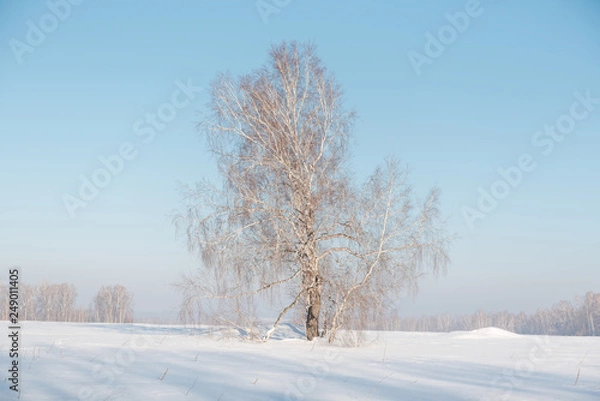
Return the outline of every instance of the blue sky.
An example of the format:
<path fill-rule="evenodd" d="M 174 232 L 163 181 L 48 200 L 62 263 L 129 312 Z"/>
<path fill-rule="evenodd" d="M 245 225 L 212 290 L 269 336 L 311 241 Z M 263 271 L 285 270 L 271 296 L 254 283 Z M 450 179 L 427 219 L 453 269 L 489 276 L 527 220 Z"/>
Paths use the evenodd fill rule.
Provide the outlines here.
<path fill-rule="evenodd" d="M 446 276 L 424 281 L 418 299 L 402 302 L 402 314 L 469 312 L 479 309 L 529 311 L 600 288 L 599 189 L 600 103 L 580 104 L 580 96 L 600 99 L 600 4 L 596 1 L 539 0 L 440 1 L 337 2 L 299 1 L 262 1 L 75 1 L 3 2 L 0 6 L 0 189 L 0 266 L 21 266 L 24 282 L 37 283 L 43 279 L 76 284 L 80 303 L 87 304 L 101 284 L 121 283 L 135 292 L 136 312 L 175 311 L 179 297 L 168 285 L 197 264 L 176 236 L 168 214 L 179 206 L 177 182 L 190 183 L 215 174 L 214 163 L 195 130 L 208 98 L 198 87 L 206 87 L 219 71 L 242 74 L 262 65 L 271 44 L 283 40 L 309 40 L 317 44 L 321 58 L 346 90 L 346 104 L 360 115 L 354 132 L 353 169 L 363 178 L 387 155 L 396 155 L 413 168 L 413 185 L 421 192 L 436 184 L 442 189 L 442 204 L 451 229 L 459 236 L 452 250 L 452 264 Z M 489 192 L 501 177 L 497 170 L 515 166 L 524 153 L 536 164 L 494 209 L 470 226 L 464 217 L 464 207 L 477 208 L 480 187 Z M 77 196 L 83 176 L 90 180 L 102 161 L 130 143 L 134 154 L 95 197 L 71 216 L 64 204 L 65 195 Z M 453 32 L 445 27 L 469 10 L 476 10 L 452 37 L 446 37 L 443 52 L 415 69 L 408 55 L 427 55 L 428 37 Z M 581 116 L 546 156 L 547 146 L 531 142 L 545 126 L 567 121 L 574 103 Z M 139 122 L 148 130 L 147 116 L 162 109 L 176 113 L 148 142 L 134 126 Z M 278 12 L 263 16 L 256 6 L 267 4 Z M 167 109 L 174 95 L 185 107 Z M 188 98 L 181 91 L 181 85 L 195 87 Z"/>

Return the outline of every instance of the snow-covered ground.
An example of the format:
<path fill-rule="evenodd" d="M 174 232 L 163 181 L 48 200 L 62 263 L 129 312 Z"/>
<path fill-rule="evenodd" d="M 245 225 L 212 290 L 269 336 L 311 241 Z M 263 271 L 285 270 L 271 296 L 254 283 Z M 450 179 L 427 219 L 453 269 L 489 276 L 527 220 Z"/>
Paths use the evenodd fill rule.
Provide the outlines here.
<path fill-rule="evenodd" d="M 106 401 L 131 400 L 221 400 L 249 401 L 270 400 L 374 400 L 443 400 L 452 401 L 475 400 L 600 400 L 600 338 L 522 336 L 491 328 L 471 332 L 431 333 L 371 332 L 364 346 L 353 348 L 319 342 L 308 343 L 292 326 L 283 326 L 279 333 L 266 343 L 251 342 L 212 328 L 186 328 L 179 326 L 87 324 L 24 322 L 21 332 L 20 386 L 22 401 L 60 401 L 73 400 Z M 0 400 L 16 399 L 7 380 L 10 361 L 8 335 L 1 335 L 0 367 L 4 373 L 0 394 Z"/>

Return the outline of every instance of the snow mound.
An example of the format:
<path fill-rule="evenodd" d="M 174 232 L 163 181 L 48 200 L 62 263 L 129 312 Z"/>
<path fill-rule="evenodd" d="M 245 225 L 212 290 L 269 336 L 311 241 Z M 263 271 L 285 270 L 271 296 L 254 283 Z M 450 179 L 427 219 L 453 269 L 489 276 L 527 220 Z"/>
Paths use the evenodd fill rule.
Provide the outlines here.
<path fill-rule="evenodd" d="M 509 331 L 494 327 L 488 327 L 480 329 L 476 330 L 473 330 L 472 333 L 481 336 L 489 338 L 515 338 L 520 336 L 515 333 Z"/>
<path fill-rule="evenodd" d="M 477 329 L 472 331 L 462 332 L 453 332 L 454 337 L 459 338 L 471 339 L 480 338 L 490 339 L 499 338 L 497 339 L 506 338 L 516 338 L 521 336 L 512 332 L 495 327 L 487 327 L 485 328 Z"/>

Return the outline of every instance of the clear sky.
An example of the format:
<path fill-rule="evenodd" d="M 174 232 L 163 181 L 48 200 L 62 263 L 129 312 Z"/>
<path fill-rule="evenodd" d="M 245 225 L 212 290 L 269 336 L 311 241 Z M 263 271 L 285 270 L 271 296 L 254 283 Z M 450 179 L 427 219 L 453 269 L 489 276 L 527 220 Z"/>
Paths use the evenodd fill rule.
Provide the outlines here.
<path fill-rule="evenodd" d="M 471 312 L 477 309 L 529 311 L 600 288 L 600 185 L 600 2 L 593 0 L 514 0 L 364 1 L 326 2 L 313 0 L 115 1 L 54 0 L 0 3 L 0 259 L 5 281 L 10 266 L 20 265 L 25 282 L 70 282 L 78 287 L 80 304 L 88 304 L 99 285 L 121 283 L 135 292 L 136 312 L 175 311 L 179 298 L 169 285 L 195 264 L 170 222 L 169 213 L 180 205 L 176 182 L 190 183 L 215 174 L 214 163 L 194 129 L 208 100 L 203 90 L 220 70 L 240 74 L 261 66 L 271 44 L 283 40 L 311 40 L 317 45 L 321 58 L 345 88 L 347 105 L 358 112 L 352 166 L 364 178 L 386 155 L 396 155 L 413 168 L 412 182 L 420 192 L 438 184 L 449 226 L 459 237 L 451 252 L 452 264 L 446 276 L 424 281 L 418 299 L 403 301 L 401 314 Z M 95 178 L 103 187 L 95 193 L 81 183 Z M 498 169 L 511 168 L 509 182 L 503 185 Z M 101 174 L 103 157 L 115 173 Z M 128 159 L 121 165 L 110 156 L 120 154 Z M 151 120 L 159 112 L 163 120 Z"/>

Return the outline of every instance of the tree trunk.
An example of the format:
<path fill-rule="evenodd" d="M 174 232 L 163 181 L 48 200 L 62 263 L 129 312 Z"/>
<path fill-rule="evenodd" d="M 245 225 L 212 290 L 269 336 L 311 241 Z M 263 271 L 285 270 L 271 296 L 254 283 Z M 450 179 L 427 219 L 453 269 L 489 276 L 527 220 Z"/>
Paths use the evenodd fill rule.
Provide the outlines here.
<path fill-rule="evenodd" d="M 306 330 L 307 340 L 312 341 L 314 338 L 319 336 L 319 319 L 321 304 L 321 287 L 319 275 L 316 275 L 313 281 L 313 287 L 309 288 L 307 298 L 308 303 L 307 307 L 306 322 Z"/>
<path fill-rule="evenodd" d="M 298 216 L 297 225 L 296 229 L 299 234 L 299 258 L 303 271 L 303 288 L 306 292 L 306 324 L 305 328 L 306 332 L 307 340 L 312 341 L 314 338 L 319 336 L 319 319 L 321 304 L 321 292 L 322 288 L 317 255 L 317 244 L 315 236 L 315 203 L 312 196 L 309 179 L 303 179 L 298 183 L 291 186 L 297 188 L 294 192 L 293 206 L 296 210 L 301 211 Z M 302 176 L 301 171 L 297 175 Z"/>

